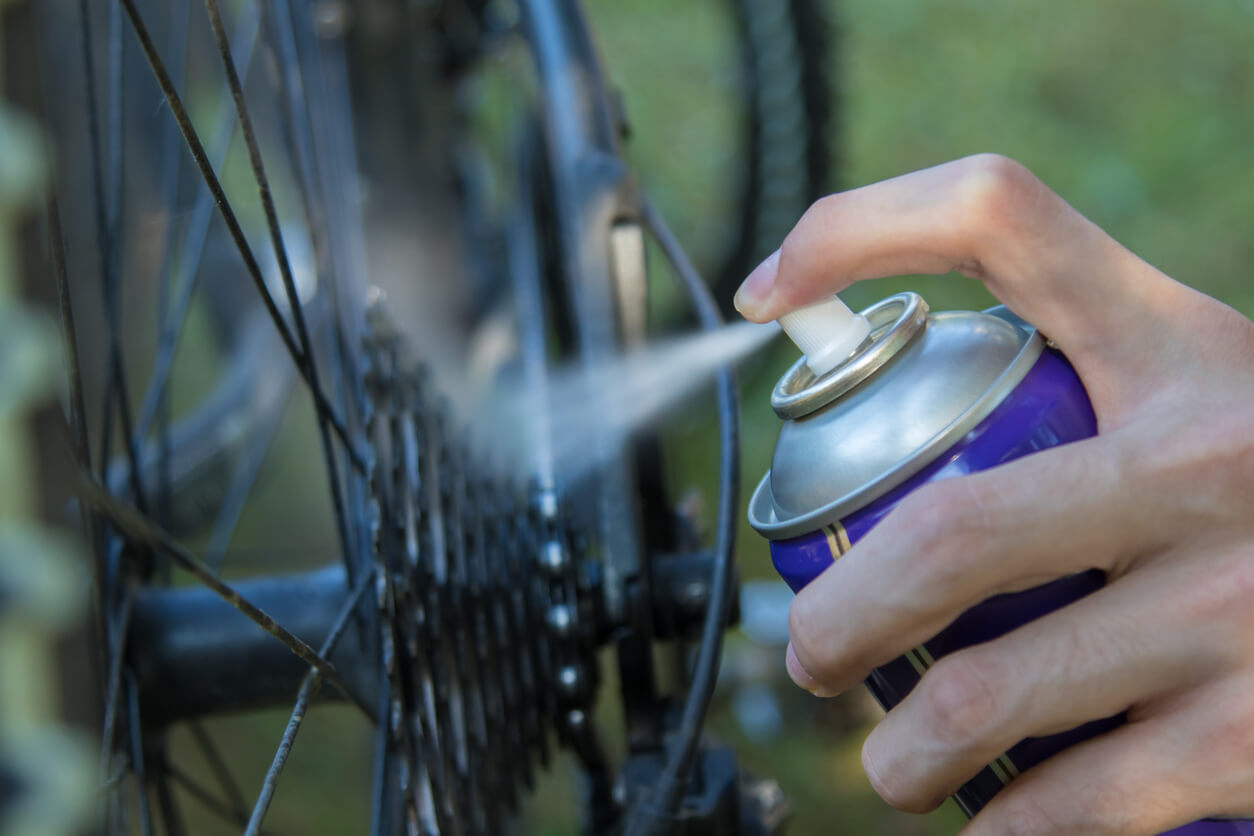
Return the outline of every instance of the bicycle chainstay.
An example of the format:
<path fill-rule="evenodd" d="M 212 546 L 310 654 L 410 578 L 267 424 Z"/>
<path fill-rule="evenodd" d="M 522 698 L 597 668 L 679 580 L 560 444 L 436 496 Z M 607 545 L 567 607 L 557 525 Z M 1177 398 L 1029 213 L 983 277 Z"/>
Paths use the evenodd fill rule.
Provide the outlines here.
<path fill-rule="evenodd" d="M 369 314 L 365 351 L 366 427 L 373 454 L 368 464 L 369 500 L 383 661 L 389 682 L 388 727 L 408 833 L 499 834 L 507 817 L 517 811 L 522 789 L 532 789 L 535 765 L 548 765 L 550 731 L 560 743 L 584 752 L 592 744 L 591 712 L 597 684 L 597 585 L 594 570 L 551 489 L 517 490 L 490 477 L 450 418 L 447 406 L 433 393 L 425 369 L 407 358 L 403 341 L 376 306 Z"/>

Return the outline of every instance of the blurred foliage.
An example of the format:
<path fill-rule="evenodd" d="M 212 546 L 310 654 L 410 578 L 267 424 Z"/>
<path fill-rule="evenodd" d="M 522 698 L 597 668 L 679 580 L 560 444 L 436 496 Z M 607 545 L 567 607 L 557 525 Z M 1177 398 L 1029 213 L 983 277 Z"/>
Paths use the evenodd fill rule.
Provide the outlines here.
<path fill-rule="evenodd" d="M 39 502 L 33 420 L 38 409 L 51 399 L 61 381 L 61 347 L 53 321 L 23 301 L 22 257 L 27 244 L 21 233 L 29 214 L 38 210 L 40 193 L 49 173 L 42 132 L 34 120 L 7 101 L 0 100 L 0 472 L 5 476 L 0 486 L 0 834 L 64 834 L 72 832 L 86 817 L 94 781 L 89 740 L 60 725 L 60 697 L 55 648 L 62 635 L 72 629 L 81 611 L 85 592 L 74 543 L 45 527 Z M 0 7 L 0 31 L 6 22 Z"/>

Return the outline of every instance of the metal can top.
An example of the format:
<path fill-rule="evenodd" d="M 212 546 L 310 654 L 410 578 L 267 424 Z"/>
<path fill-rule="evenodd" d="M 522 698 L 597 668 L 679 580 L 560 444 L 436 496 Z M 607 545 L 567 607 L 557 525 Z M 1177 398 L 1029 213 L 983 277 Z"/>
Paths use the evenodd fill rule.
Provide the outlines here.
<path fill-rule="evenodd" d="M 871 321 L 872 335 L 851 358 L 817 380 L 801 358 L 776 384 L 771 405 L 784 420 L 770 467 L 748 504 L 752 527 L 770 539 L 795 537 L 840 519 L 907 481 L 982 421 L 1024 377 L 1041 354 L 1045 342 L 1034 330 L 1003 307 L 985 312 L 949 311 L 929 314 L 926 303 L 915 293 L 903 293 L 883 300 L 862 313 Z"/>

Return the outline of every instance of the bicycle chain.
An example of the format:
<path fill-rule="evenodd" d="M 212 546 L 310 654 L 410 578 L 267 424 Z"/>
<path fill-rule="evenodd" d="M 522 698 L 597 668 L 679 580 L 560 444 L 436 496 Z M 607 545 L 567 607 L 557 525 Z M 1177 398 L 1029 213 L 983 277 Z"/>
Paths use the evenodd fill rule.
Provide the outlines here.
<path fill-rule="evenodd" d="M 489 474 L 432 389 L 425 369 L 407 358 L 403 342 L 377 304 L 368 314 L 365 422 L 371 450 L 368 465 L 370 520 L 381 631 L 381 655 L 390 690 L 387 717 L 390 755 L 404 802 L 407 834 L 499 834 L 507 817 L 517 814 L 523 790 L 533 789 L 535 767 L 549 764 L 550 735 L 578 750 L 589 743 L 591 713 L 597 682 L 595 585 L 587 572 L 590 563 L 570 529 L 556 491 L 547 485 L 521 490 Z"/>

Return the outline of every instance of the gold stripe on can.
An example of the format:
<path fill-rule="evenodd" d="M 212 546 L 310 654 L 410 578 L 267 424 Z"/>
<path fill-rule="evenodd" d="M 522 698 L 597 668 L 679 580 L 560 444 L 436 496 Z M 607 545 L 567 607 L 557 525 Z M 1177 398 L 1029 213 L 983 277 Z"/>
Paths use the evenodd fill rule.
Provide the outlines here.
<path fill-rule="evenodd" d="M 847 532 L 842 524 L 838 521 L 824 527 L 825 538 L 834 561 L 849 551 L 851 545 Z M 904 656 L 921 678 L 929 668 L 935 665 L 935 659 L 924 643 L 905 652 Z M 1021 772 L 1006 753 L 988 764 L 989 768 L 1003 785 L 1009 784 Z"/>

